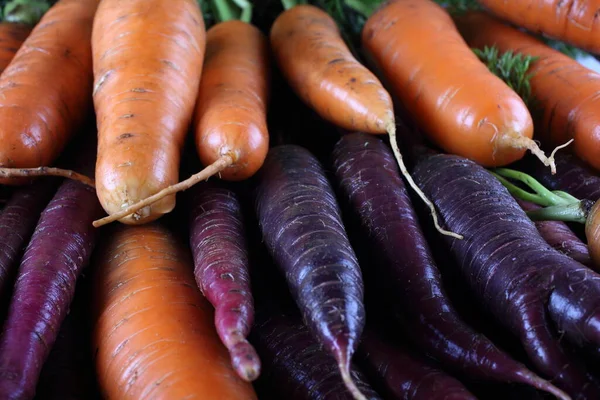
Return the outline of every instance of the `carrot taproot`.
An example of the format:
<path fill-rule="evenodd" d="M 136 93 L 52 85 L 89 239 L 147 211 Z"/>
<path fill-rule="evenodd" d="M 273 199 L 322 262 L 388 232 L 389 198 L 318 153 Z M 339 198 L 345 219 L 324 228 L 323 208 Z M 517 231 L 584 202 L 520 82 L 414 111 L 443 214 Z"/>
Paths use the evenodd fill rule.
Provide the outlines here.
<path fill-rule="evenodd" d="M 548 37 L 570 43 L 576 47 L 596 54 L 600 54 L 600 39 L 597 33 L 600 28 L 600 0 L 572 0 L 566 1 L 544 0 L 539 1 L 529 0 L 478 0 L 486 9 L 501 18 L 535 33 L 542 34 Z"/>
<path fill-rule="evenodd" d="M 101 226 L 134 213 L 180 191 L 185 190 L 196 184 L 217 174 L 223 179 L 235 181 L 249 178 L 262 166 L 268 150 L 269 138 L 267 123 L 267 106 L 270 82 L 269 70 L 270 66 L 268 42 L 264 34 L 254 26 L 242 20 L 232 20 L 230 14 L 220 17 L 226 20 L 211 27 L 206 33 L 206 51 L 193 122 L 196 148 L 202 162 L 206 168 L 177 184 L 168 187 L 102 220 L 95 222 L 95 226 Z M 227 2 L 215 0 L 222 8 L 227 9 Z"/>
<path fill-rule="evenodd" d="M 191 398 L 241 400 L 257 399 L 252 386 L 238 377 L 231 366 L 226 348 L 221 343 L 214 329 L 212 308 L 199 291 L 194 280 L 191 257 L 172 232 L 157 223 L 138 226 L 117 225 L 98 254 L 94 296 L 95 321 L 93 331 L 93 344 L 96 353 L 95 364 L 99 383 L 105 398 L 132 399 L 146 399 L 153 398 L 176 399 Z"/>
<path fill-rule="evenodd" d="M 447 231 L 440 226 L 434 206 L 414 182 L 405 166 L 401 153 L 396 141 L 396 124 L 391 97 L 377 77 L 356 59 L 346 44 L 334 19 L 325 12 L 315 6 L 302 4 L 296 6 L 294 1 L 285 1 L 287 10 L 280 14 L 271 27 L 270 36 L 271 47 L 278 65 L 290 85 L 303 101 L 316 111 L 322 118 L 342 128 L 349 130 L 358 130 L 373 134 L 388 134 L 395 157 L 402 173 L 412 188 L 430 209 L 436 228 L 444 234 L 459 238 L 460 234 Z"/>
<path fill-rule="evenodd" d="M 600 123 L 597 110 L 600 105 L 600 74 L 588 69 L 569 57 L 550 47 L 533 37 L 510 26 L 482 12 L 473 12 L 455 17 L 459 30 L 469 45 L 479 49 L 494 47 L 501 53 L 510 52 L 527 56 L 535 57 L 527 72 L 532 100 L 537 136 L 548 144 L 557 145 L 573 139 L 572 151 L 596 169 L 600 169 L 600 138 L 597 132 L 597 127 Z"/>
<path fill-rule="evenodd" d="M 191 121 L 202 69 L 205 46 L 205 30 L 200 8 L 196 0 L 102 0 L 93 23 L 92 42 L 94 81 L 93 99 L 98 123 L 99 138 L 96 171 L 96 190 L 103 208 L 110 215 L 177 182 L 181 154 L 187 130 Z M 172 195 L 121 219 L 122 223 L 137 224 L 149 222 L 173 210 L 176 196 Z"/>
<path fill-rule="evenodd" d="M 552 158 L 547 157 L 533 140 L 533 125 L 531 115 L 520 97 L 481 63 L 461 37 L 448 13 L 431 0 L 395 0 L 387 3 L 375 11 L 368 19 L 362 31 L 362 43 L 365 50 L 401 102 L 433 142 L 444 150 L 473 160 L 485 166 L 502 166 L 520 159 L 528 149 L 554 171 L 555 167 Z"/>
<path fill-rule="evenodd" d="M 90 43 L 92 22 L 99 0 L 61 0 L 46 13 L 30 34 L 0 77 L 0 167 L 23 168 L 46 166 L 53 162 L 61 153 L 70 139 L 88 116 L 88 108 L 91 108 L 92 77 L 91 47 Z M 0 184 L 21 184 L 23 180 L 0 177 Z"/>

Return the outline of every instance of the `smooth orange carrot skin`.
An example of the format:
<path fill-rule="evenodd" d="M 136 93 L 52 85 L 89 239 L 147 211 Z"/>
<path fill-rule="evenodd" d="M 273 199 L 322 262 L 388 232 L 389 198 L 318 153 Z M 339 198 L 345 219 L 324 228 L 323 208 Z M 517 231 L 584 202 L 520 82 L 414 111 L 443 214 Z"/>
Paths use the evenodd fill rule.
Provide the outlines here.
<path fill-rule="evenodd" d="M 460 36 L 451 18 L 440 6 L 429 0 L 397 0 L 388 3 L 373 14 L 365 24 L 362 34 L 362 42 L 365 49 L 404 106 L 424 129 L 429 138 L 446 151 L 468 158 L 488 167 L 505 165 L 522 158 L 526 149 L 509 145 L 506 141 L 531 138 L 533 134 L 533 124 L 526 106 L 516 93 L 492 73 L 478 59 Z"/>
<path fill-rule="evenodd" d="M 162 399 L 177 399 L 254 400 L 256 396 L 251 385 L 239 379 L 230 364 L 228 352 L 219 339 L 214 328 L 212 307 L 201 294 L 194 281 L 192 261 L 188 252 L 166 228 L 156 223 L 142 226 L 118 226 L 98 255 L 96 286 L 94 296 L 96 315 L 93 337 L 98 381 L 105 398 L 125 400 Z"/>
<path fill-rule="evenodd" d="M 592 259 L 596 265 L 600 265 L 600 202 L 596 202 L 592 207 L 590 211 L 586 220 L 585 229 L 586 236 L 588 244 L 589 251 Z"/>
<path fill-rule="evenodd" d="M 197 0 L 102 0 L 94 22 L 92 44 L 94 68 L 94 102 L 99 133 L 98 158 L 96 169 L 97 194 L 105 211 L 110 214 L 139 201 L 178 181 L 180 157 L 186 133 L 191 121 L 199 84 L 205 48 L 205 27 Z M 119 221 L 124 223 L 138 224 L 149 222 L 172 210 L 175 205 L 175 196 L 169 196 Z"/>
<path fill-rule="evenodd" d="M 0 77 L 0 167 L 16 167 L 21 168 L 46 166 L 52 163 L 60 154 L 73 134 L 83 123 L 91 106 L 92 80 L 92 62 L 90 41 L 92 22 L 99 0 L 61 0 L 43 16 Z M 24 181 L 11 179 L 0 179 L 0 184 L 20 184 Z"/>
<path fill-rule="evenodd" d="M 206 42 L 206 53 L 196 108 L 194 125 L 197 151 L 203 164 L 208 166 L 225 155 L 231 155 L 233 164 L 220 173 L 221 178 L 229 180 L 244 180 L 253 175 L 262 165 L 267 153 L 269 142 L 267 123 L 267 106 L 269 90 L 269 50 L 267 38 L 254 26 L 238 20 L 232 20 L 217 24 L 208 30 Z"/>
<path fill-rule="evenodd" d="M 509 26 L 486 14 L 478 12 L 474 12 L 456 18 L 457 25 L 470 46 L 479 48 L 496 46 L 500 52 L 512 51 L 540 58 L 529 68 L 531 90 L 535 103 L 535 107 L 542 111 L 534 112 L 537 136 L 554 145 L 561 145 L 574 137 L 574 142 L 569 148 L 585 161 L 600 170 L 600 75 L 588 69 L 569 57 L 547 46 L 533 37 Z"/>
<path fill-rule="evenodd" d="M 391 98 L 375 75 L 357 61 L 345 43 L 335 22 L 328 14 L 316 7 L 308 5 L 298 5 L 280 14 L 273 25 L 270 34 L 271 48 L 282 72 L 291 86 L 303 100 L 325 119 L 338 126 L 350 130 L 358 130 L 368 133 L 385 134 L 395 122 Z"/>
<path fill-rule="evenodd" d="M 570 43 L 576 47 L 595 53 L 600 53 L 600 0 L 479 0 L 489 11 L 502 18 L 535 33 L 540 33 L 550 37 Z"/>
<path fill-rule="evenodd" d="M 14 23 L 0 23 L 0 73 L 5 70 L 12 60 L 18 50 L 29 35 L 31 33 L 32 27 L 26 24 Z"/>

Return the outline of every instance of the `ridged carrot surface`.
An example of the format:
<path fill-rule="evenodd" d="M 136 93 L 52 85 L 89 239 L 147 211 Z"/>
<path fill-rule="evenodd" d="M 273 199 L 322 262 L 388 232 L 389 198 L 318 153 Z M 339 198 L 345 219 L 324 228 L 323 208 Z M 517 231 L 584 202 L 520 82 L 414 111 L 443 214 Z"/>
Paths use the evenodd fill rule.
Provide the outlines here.
<path fill-rule="evenodd" d="M 16 53 L 30 33 L 32 29 L 29 25 L 16 23 L 0 23 L 0 74 L 7 67 L 14 57 Z"/>

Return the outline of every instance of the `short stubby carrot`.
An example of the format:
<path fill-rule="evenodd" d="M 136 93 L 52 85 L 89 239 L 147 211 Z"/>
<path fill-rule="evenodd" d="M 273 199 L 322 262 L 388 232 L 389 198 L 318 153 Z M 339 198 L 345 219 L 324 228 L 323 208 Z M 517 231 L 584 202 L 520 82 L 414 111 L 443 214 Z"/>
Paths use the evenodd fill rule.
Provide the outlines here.
<path fill-rule="evenodd" d="M 549 144 L 558 145 L 574 139 L 571 149 L 576 155 L 595 168 L 600 170 L 600 113 L 600 74 L 588 69 L 569 57 L 547 46 L 535 38 L 481 12 L 472 12 L 456 18 L 458 28 L 469 45 L 480 49 L 495 46 L 500 53 L 511 52 L 536 57 L 528 71 L 531 94 L 534 102 L 532 106 L 537 135 Z"/>
<path fill-rule="evenodd" d="M 187 130 L 191 121 L 202 69 L 205 46 L 205 27 L 197 0 L 102 0 L 93 25 L 92 43 L 94 76 L 94 103 L 99 134 L 98 157 L 96 168 L 96 186 L 99 199 L 106 212 L 112 214 L 177 182 L 181 153 Z M 149 222 L 172 210 L 175 205 L 175 196 L 171 195 L 122 219 L 122 223 L 137 224 Z"/>
<path fill-rule="evenodd" d="M 16 23 L 0 23 L 0 73 L 5 70 L 12 60 L 18 50 L 29 35 L 32 29 L 32 27 L 26 24 Z"/>
<path fill-rule="evenodd" d="M 488 10 L 505 20 L 534 32 L 569 43 L 579 48 L 598 54 L 600 53 L 600 37 L 598 33 L 600 29 L 600 0 L 571 0 L 567 1 L 545 0 L 479 0 Z"/>
<path fill-rule="evenodd" d="M 85 120 L 91 107 L 92 81 L 93 83 L 91 48 L 90 44 L 93 19 L 99 0 L 61 0 L 43 16 L 0 77 L 0 167 L 15 167 L 20 168 L 46 166 L 58 157 L 72 136 Z M 17 184 L 23 181 L 0 177 L 0 184 Z"/>
<path fill-rule="evenodd" d="M 200 292 L 194 280 L 193 265 L 189 252 L 171 232 L 157 223 L 140 226 L 119 226 L 107 236 L 107 241 L 98 254 L 96 269 L 94 303 L 96 317 L 93 332 L 93 340 L 97 377 L 105 398 L 126 400 L 159 399 L 201 399 L 254 400 L 256 396 L 250 384 L 238 378 L 229 361 L 228 352 L 220 341 L 214 328 L 212 307 Z"/>
<path fill-rule="evenodd" d="M 488 167 L 506 165 L 523 157 L 526 149 L 532 150 L 546 165 L 553 166 L 533 140 L 533 122 L 530 114 L 522 99 L 500 79 L 492 74 L 475 55 L 460 36 L 451 18 L 446 11 L 431 0 L 397 0 L 388 3 L 376 11 L 367 21 L 362 32 L 362 43 L 367 53 L 404 106 L 433 142 L 447 152 L 466 157 Z"/>

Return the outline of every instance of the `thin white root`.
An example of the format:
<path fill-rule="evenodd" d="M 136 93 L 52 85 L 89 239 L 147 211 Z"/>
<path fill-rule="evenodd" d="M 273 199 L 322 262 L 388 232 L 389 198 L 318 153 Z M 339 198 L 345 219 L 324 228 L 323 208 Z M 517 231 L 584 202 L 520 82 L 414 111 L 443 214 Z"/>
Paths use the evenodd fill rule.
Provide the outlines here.
<path fill-rule="evenodd" d="M 344 384 L 355 400 L 368 400 L 364 394 L 359 390 L 352 378 L 350 372 L 348 365 L 343 364 L 339 364 L 339 368 Z"/>
<path fill-rule="evenodd" d="M 435 227 L 441 234 L 453 237 L 462 241 L 463 236 L 459 234 L 443 229 L 439 223 L 437 212 L 434 205 L 427 197 L 414 181 L 408 171 L 405 165 L 399 148 L 397 144 L 396 129 L 394 124 L 391 124 L 386 128 L 389 136 L 392 149 L 402 174 L 406 179 L 411 187 L 419 196 L 430 209 Z"/>
<path fill-rule="evenodd" d="M 548 158 L 535 141 L 530 138 L 524 136 L 516 135 L 505 135 L 503 138 L 503 142 L 510 146 L 514 148 L 520 149 L 524 148 L 527 149 L 541 161 L 546 166 L 550 167 L 553 176 L 556 172 L 556 167 L 555 163 L 554 156 L 556 150 L 563 147 L 567 145 L 567 144 L 560 146 L 552 153 Z"/>
<path fill-rule="evenodd" d="M 551 153 L 551 155 L 547 158 L 553 163 L 551 164 L 555 165 L 555 154 L 560 150 L 567 147 L 568 146 L 576 139 L 573 138 L 571 139 L 565 143 L 556 147 Z M 554 170 L 552 173 L 552 174 L 556 173 L 556 166 Z"/>
<path fill-rule="evenodd" d="M 93 227 L 99 227 L 121 219 L 135 213 L 144 208 L 149 206 L 165 197 L 190 188 L 196 184 L 213 176 L 229 166 L 234 162 L 233 158 L 229 155 L 225 155 L 199 172 L 193 175 L 187 179 L 176 184 L 170 186 L 140 201 L 129 206 L 118 212 L 93 222 Z"/>
<path fill-rule="evenodd" d="M 0 177 L 9 179 L 20 178 L 28 178 L 50 176 L 62 177 L 78 181 L 93 188 L 95 187 L 94 180 L 84 175 L 78 173 L 74 171 L 51 167 L 42 166 L 37 168 L 6 168 L 0 167 Z"/>

